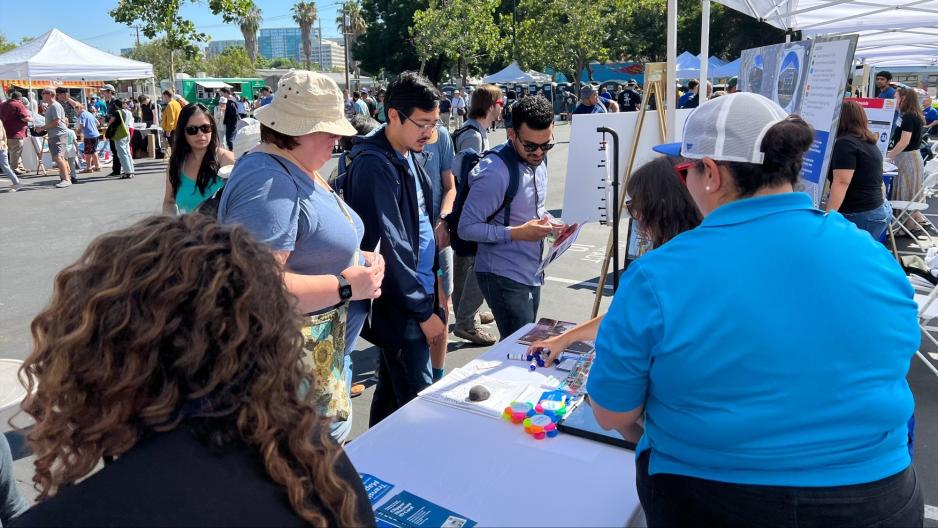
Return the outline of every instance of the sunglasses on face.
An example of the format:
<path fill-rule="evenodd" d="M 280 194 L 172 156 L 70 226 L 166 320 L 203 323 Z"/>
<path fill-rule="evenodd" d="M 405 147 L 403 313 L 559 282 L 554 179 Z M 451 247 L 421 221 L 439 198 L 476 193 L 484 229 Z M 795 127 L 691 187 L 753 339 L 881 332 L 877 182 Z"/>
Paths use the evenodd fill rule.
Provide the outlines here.
<path fill-rule="evenodd" d="M 545 153 L 549 151 L 554 148 L 555 144 L 552 140 L 548 142 L 540 144 L 527 141 L 523 140 L 519 135 L 518 139 L 521 140 L 524 151 L 528 153 L 534 153 L 539 149 Z"/>
<path fill-rule="evenodd" d="M 205 134 L 211 134 L 214 129 L 210 124 L 203 124 L 199 126 L 187 126 L 185 129 L 186 134 L 190 136 L 194 136 L 201 132 Z"/>

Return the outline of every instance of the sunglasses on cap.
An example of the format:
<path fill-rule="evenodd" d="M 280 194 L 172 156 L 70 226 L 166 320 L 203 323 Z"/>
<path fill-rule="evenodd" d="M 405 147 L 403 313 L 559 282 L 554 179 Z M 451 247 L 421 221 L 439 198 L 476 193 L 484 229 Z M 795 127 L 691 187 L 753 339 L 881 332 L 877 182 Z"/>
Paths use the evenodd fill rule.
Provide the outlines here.
<path fill-rule="evenodd" d="M 211 124 L 203 124 L 199 126 L 188 126 L 184 129 L 187 135 L 191 136 L 195 136 L 200 132 L 205 134 L 209 134 L 213 132 L 214 128 Z"/>

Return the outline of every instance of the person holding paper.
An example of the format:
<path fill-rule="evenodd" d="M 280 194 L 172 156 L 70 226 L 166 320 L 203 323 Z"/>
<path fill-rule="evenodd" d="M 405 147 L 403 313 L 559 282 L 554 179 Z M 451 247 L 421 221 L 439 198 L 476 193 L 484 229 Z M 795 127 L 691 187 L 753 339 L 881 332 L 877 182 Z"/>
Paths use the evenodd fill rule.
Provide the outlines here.
<path fill-rule="evenodd" d="M 645 238 L 650 240 L 653 248 L 657 248 L 686 231 L 696 228 L 701 223 L 701 215 L 685 184 L 676 171 L 677 158 L 661 157 L 640 166 L 628 179 L 626 205 L 629 216 L 636 222 L 635 226 Z M 544 348 L 550 352 L 544 363 L 551 364 L 567 348 L 574 342 L 595 339 L 603 316 L 601 315 L 573 328 L 553 338 L 533 342 L 529 348 L 529 353 Z"/>
<path fill-rule="evenodd" d="M 908 422 L 915 404 L 905 376 L 921 340 L 913 291 L 902 269 L 883 246 L 842 217 L 817 210 L 807 194 L 798 192 L 803 156 L 815 139 L 812 127 L 761 95 L 743 92 L 704 102 L 686 118 L 682 143 L 657 146 L 658 152 L 690 159 L 679 167 L 704 217 L 702 224 L 631 264 L 599 329 L 595 357 L 586 386 L 598 425 L 628 433 L 643 414 L 645 431 L 636 450 L 636 484 L 649 526 L 922 526 L 924 514 L 922 490 L 910 458 Z M 851 255 L 849 273 L 842 266 L 844 255 Z"/>

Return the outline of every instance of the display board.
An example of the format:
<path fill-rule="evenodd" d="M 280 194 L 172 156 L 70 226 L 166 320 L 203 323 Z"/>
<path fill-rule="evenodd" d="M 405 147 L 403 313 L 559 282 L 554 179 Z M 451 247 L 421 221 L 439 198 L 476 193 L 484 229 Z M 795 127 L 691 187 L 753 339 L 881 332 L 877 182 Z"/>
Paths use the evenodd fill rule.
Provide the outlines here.
<path fill-rule="evenodd" d="M 820 201 L 838 123 L 841 105 L 856 47 L 857 35 L 823 38 L 761 47 L 742 51 L 738 90 L 758 93 L 774 100 L 789 113 L 799 115 L 815 129 L 815 140 L 805 156 L 802 171 L 803 190 L 813 198 L 816 206 Z"/>
<path fill-rule="evenodd" d="M 619 137 L 619 166 L 622 171 L 627 170 L 629 152 L 636 130 L 639 113 L 634 112 L 574 115 L 572 123 L 562 214 L 565 223 L 605 222 L 612 219 L 612 204 L 611 191 L 613 160 L 611 137 L 607 135 L 604 142 L 603 134 L 596 131 L 598 127 L 607 127 L 616 131 Z M 660 155 L 651 150 L 653 146 L 663 143 L 655 111 L 649 111 L 644 121 L 633 170 Z M 684 123 L 691 110 L 678 110 L 676 117 L 675 141 L 681 141 Z M 620 174 L 620 185 L 625 186 L 626 174 Z"/>
<path fill-rule="evenodd" d="M 893 122 L 896 110 L 896 99 L 868 98 L 849 98 L 845 99 L 858 103 L 863 108 L 868 120 L 868 126 L 870 130 L 877 134 L 877 145 L 885 159 L 892 130 Z"/>

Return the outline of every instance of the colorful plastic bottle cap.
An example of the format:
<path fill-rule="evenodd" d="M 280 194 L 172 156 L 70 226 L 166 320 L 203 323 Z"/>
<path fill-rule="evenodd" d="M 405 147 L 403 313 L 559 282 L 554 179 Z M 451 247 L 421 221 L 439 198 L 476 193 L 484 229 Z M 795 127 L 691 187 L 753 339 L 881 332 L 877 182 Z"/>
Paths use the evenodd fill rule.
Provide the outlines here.
<path fill-rule="evenodd" d="M 542 415 L 535 415 L 524 422 L 527 424 L 526 431 L 533 435 L 537 436 L 538 434 L 543 435 L 545 432 L 545 427 L 549 426 L 553 426 L 553 424 L 549 417 Z"/>
<path fill-rule="evenodd" d="M 527 416 L 531 413 L 533 413 L 533 405 L 526 402 L 512 402 L 508 408 L 506 408 L 505 413 L 510 415 L 510 419 L 513 423 L 518 424 L 522 423 Z"/>
<path fill-rule="evenodd" d="M 546 433 L 542 432 L 539 432 L 539 433 L 532 434 L 536 440 L 542 440 L 546 437 Z"/>

